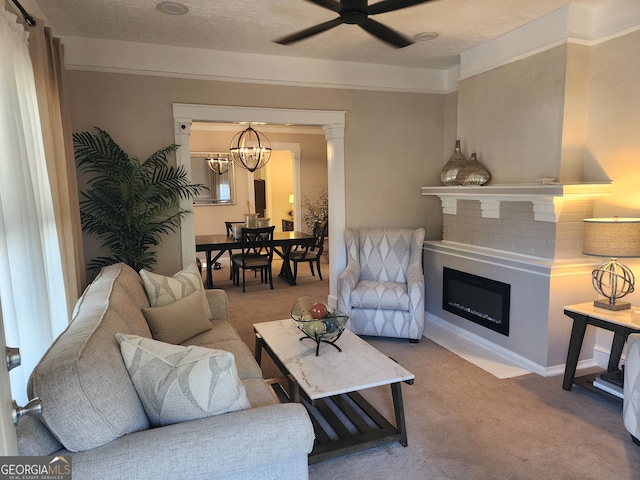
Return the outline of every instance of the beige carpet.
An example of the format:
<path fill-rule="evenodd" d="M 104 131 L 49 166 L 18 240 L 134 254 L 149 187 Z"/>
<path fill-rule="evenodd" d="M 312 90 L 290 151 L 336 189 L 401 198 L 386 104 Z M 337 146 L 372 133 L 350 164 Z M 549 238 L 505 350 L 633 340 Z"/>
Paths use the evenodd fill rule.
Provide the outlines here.
<path fill-rule="evenodd" d="M 500 379 L 425 338 L 418 345 L 402 340 L 366 337 L 367 341 L 414 373 L 416 377 L 414 386 L 402 385 L 408 429 L 409 446 L 405 448 L 396 443 L 309 466 L 311 480 L 362 479 L 458 479 L 462 480 L 509 479 L 640 479 L 640 447 L 633 444 L 622 423 L 622 406 L 575 386 L 570 393 L 561 389 L 562 377 L 545 378 L 532 374 L 511 378 Z M 274 278 L 274 291 L 255 278 L 248 281 L 247 292 L 243 294 L 240 287 L 232 287 L 228 279 L 228 263 L 223 262 L 223 270 L 213 272 L 216 286 L 228 291 L 232 322 L 250 347 L 254 349 L 252 323 L 285 318 L 298 296 L 307 295 L 323 300 L 328 294 L 328 274 L 323 282 L 310 275 L 307 266 L 301 266 L 298 286 L 290 286 Z M 379 387 L 362 392 L 387 418 L 393 418 L 389 387 Z M 276 367 L 264 361 L 265 376 L 277 376 Z"/>

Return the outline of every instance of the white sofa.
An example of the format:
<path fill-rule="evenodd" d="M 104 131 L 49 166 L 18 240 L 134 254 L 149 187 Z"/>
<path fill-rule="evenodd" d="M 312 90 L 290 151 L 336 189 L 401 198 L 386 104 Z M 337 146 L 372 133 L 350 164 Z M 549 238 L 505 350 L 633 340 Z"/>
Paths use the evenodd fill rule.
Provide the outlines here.
<path fill-rule="evenodd" d="M 228 321 L 226 292 L 219 290 L 207 290 L 206 295 L 211 313 L 211 328 L 183 343 L 233 352 L 238 374 L 252 408 L 159 427 L 152 428 L 126 367 L 115 334 L 120 333 L 150 338 L 151 332 L 141 309 L 150 306 L 140 276 L 125 264 L 106 267 L 86 290 L 76 306 L 72 322 L 53 344 L 34 370 L 29 382 L 29 397 L 38 396 L 42 399 L 43 418 L 22 417 L 17 429 L 20 455 L 72 455 L 73 480 L 92 479 L 248 479 L 308 479 L 308 454 L 313 447 L 314 433 L 308 414 L 301 404 L 280 404 L 264 380 L 251 352 Z"/>
<path fill-rule="evenodd" d="M 424 278 L 422 264 L 422 256 L 425 233 L 424 228 L 413 229 L 345 229 L 345 238 L 348 262 L 345 270 L 338 278 L 338 309 L 350 316 L 346 327 L 355 333 L 365 335 L 406 338 L 416 343 L 422 338 L 424 326 Z"/>
<path fill-rule="evenodd" d="M 640 343 L 640 334 L 630 334 L 627 340 L 627 359 L 624 372 L 624 393 L 623 414 L 624 424 L 636 444 L 640 445 Z"/>

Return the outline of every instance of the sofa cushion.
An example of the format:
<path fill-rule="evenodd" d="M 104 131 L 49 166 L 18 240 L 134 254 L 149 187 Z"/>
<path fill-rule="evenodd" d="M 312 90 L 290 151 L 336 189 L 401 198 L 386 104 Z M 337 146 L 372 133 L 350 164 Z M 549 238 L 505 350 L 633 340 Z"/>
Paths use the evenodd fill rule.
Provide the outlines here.
<path fill-rule="evenodd" d="M 48 456 L 57 451 L 61 450 L 63 447 L 51 433 L 39 418 L 28 416 L 23 416 L 20 420 L 16 428 L 18 453 L 21 456 Z"/>
<path fill-rule="evenodd" d="M 158 307 L 167 305 L 198 291 L 203 292 L 202 301 L 211 318 L 208 301 L 206 297 L 201 275 L 194 261 L 191 264 L 171 277 L 164 276 L 159 274 L 153 273 L 143 269 L 139 273 L 143 282 L 145 291 L 151 307 Z"/>
<path fill-rule="evenodd" d="M 271 386 L 263 379 L 245 379 L 242 380 L 249 402 L 253 408 L 257 408 L 269 405 L 273 405 L 281 403 Z"/>
<path fill-rule="evenodd" d="M 251 351 L 243 341 L 238 338 L 234 340 L 216 341 L 198 345 L 207 348 L 222 350 L 232 353 L 235 359 L 236 367 L 240 379 L 244 380 L 250 378 L 263 378 L 261 369 L 258 365 Z M 187 340 L 183 345 L 191 345 L 191 341 Z"/>
<path fill-rule="evenodd" d="M 44 422 L 55 437 L 70 451 L 82 451 L 98 447 L 126 434 L 149 428 L 147 417 L 126 369 L 115 336 L 117 332 L 131 333 L 140 331 L 144 327 L 137 323 L 141 320 L 146 325 L 141 311 L 135 319 L 124 317 L 119 311 L 135 311 L 135 305 L 125 306 L 134 296 L 139 299 L 143 290 L 141 282 L 127 281 L 127 288 L 138 288 L 138 292 L 131 292 L 131 297 L 125 295 L 119 284 L 125 278 L 130 280 L 138 274 L 123 263 L 106 267 L 85 291 L 76 305 L 71 323 L 63 333 L 57 338 L 32 372 L 28 387 L 29 398 L 40 397 L 44 406 L 42 414 Z M 118 309 L 112 307 L 115 295 L 121 304 Z"/>
<path fill-rule="evenodd" d="M 203 292 L 196 291 L 186 297 L 164 306 L 143 308 L 142 310 L 154 339 L 164 342 L 175 344 L 179 344 L 192 337 L 211 329 L 210 314 L 208 306 L 206 310 L 202 302 Z"/>
<path fill-rule="evenodd" d="M 132 335 L 116 334 L 124 361 L 152 426 L 160 426 L 250 408 L 244 386 L 238 377 L 233 355 L 226 351 L 210 349 L 194 346 L 180 346 Z"/>

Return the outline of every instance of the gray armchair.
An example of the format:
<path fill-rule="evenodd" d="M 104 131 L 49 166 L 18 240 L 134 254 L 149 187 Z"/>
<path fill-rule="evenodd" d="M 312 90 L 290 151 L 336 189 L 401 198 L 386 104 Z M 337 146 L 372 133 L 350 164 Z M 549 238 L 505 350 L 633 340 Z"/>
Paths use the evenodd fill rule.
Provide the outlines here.
<path fill-rule="evenodd" d="M 424 325 L 424 278 L 422 266 L 422 255 L 425 232 L 421 227 L 415 230 L 407 229 L 345 229 L 345 237 L 348 261 L 346 269 L 338 278 L 338 309 L 350 316 L 346 327 L 357 334 L 403 338 L 416 342 L 422 337 Z"/>
<path fill-rule="evenodd" d="M 632 439 L 636 444 L 640 445 L 640 343 L 640 334 L 633 334 L 628 336 L 627 343 L 627 359 L 624 371 L 624 390 L 623 413 L 623 419 L 625 427 L 630 434 Z"/>

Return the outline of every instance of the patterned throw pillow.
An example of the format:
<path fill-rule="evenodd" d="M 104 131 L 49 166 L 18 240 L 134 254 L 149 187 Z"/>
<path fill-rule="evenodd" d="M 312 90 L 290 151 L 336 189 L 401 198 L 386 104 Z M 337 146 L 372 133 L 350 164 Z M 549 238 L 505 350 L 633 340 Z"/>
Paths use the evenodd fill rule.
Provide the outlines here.
<path fill-rule="evenodd" d="M 250 408 L 244 386 L 239 379 L 233 354 L 225 351 L 195 346 L 177 346 L 142 337 L 117 333 L 116 337 L 119 342 L 123 359 L 151 425 L 159 426 L 182 422 L 243 409 Z"/>
<path fill-rule="evenodd" d="M 196 291 L 201 291 L 203 304 L 211 317 L 209 306 L 206 297 L 201 275 L 194 261 L 191 264 L 171 277 L 161 275 L 142 269 L 139 273 L 143 281 L 144 288 L 151 307 L 159 307 L 167 305 L 187 296 Z"/>
<path fill-rule="evenodd" d="M 209 307 L 205 310 L 201 300 L 202 292 L 196 291 L 186 297 L 164 306 L 158 307 L 141 308 L 154 339 L 173 344 L 180 344 L 193 337 L 212 328 Z"/>

